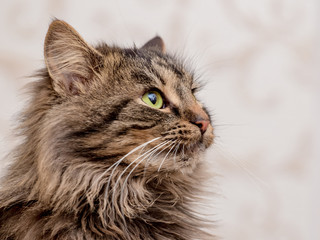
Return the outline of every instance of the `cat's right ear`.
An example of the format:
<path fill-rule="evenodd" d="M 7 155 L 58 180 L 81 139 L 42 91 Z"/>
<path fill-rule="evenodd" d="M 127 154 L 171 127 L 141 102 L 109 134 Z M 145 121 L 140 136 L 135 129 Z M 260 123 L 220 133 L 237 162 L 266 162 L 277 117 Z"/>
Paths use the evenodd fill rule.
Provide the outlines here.
<path fill-rule="evenodd" d="M 85 93 L 91 81 L 99 75 L 99 69 L 103 63 L 103 59 L 102 55 L 86 43 L 78 33 L 69 25 L 65 22 L 60 20 L 54 20 L 49 27 L 45 40 L 44 49 L 45 62 L 50 76 L 53 80 L 52 84 L 55 91 L 61 95 L 65 96 Z"/>

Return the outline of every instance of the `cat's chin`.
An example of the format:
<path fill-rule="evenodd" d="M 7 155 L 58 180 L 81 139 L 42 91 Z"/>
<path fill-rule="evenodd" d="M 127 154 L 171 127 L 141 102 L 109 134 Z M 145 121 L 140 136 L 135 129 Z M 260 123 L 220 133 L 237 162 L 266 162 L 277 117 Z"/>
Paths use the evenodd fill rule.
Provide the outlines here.
<path fill-rule="evenodd" d="M 194 149 L 193 152 L 187 153 L 183 156 L 181 156 L 181 158 L 178 162 L 178 166 L 179 170 L 184 169 L 184 170 L 186 169 L 193 170 L 203 158 L 203 150 L 199 149 Z"/>
<path fill-rule="evenodd" d="M 201 162 L 199 156 L 195 157 L 189 156 L 191 157 L 185 157 L 180 160 L 175 167 L 175 171 L 184 174 L 190 174 L 194 172 L 194 171 L 197 167 L 200 162 Z"/>
<path fill-rule="evenodd" d="M 193 145 L 183 147 L 180 149 L 176 157 L 171 157 L 173 158 L 168 159 L 167 163 L 164 167 L 164 171 L 166 168 L 169 172 L 170 171 L 185 173 L 192 173 L 197 166 L 201 161 L 203 158 L 204 151 L 206 147 L 202 144 L 191 144 Z"/>

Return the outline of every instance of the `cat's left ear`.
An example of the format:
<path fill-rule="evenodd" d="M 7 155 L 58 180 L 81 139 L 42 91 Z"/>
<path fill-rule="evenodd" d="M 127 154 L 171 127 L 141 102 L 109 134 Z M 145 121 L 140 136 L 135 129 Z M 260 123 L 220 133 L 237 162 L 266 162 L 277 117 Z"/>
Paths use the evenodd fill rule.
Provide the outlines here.
<path fill-rule="evenodd" d="M 164 42 L 161 37 L 157 36 L 153 38 L 146 43 L 140 48 L 143 49 L 149 49 L 158 51 L 162 53 L 165 53 L 165 46 Z"/>
<path fill-rule="evenodd" d="M 88 87 L 99 74 L 99 70 L 103 62 L 103 56 L 96 50 L 87 44 L 77 32 L 69 25 L 65 22 L 60 20 L 54 20 L 51 24 L 47 33 L 44 46 L 44 52 L 46 65 L 50 76 L 52 79 L 52 84 L 55 91 L 61 95 L 64 96 L 76 95 L 81 93 L 85 93 Z"/>

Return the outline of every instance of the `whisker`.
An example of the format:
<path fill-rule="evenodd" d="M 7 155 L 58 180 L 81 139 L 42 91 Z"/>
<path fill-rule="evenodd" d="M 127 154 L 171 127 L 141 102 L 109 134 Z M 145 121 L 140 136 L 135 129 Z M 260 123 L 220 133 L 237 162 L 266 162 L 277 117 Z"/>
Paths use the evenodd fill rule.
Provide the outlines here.
<path fill-rule="evenodd" d="M 110 185 L 111 183 L 112 177 L 114 174 L 115 170 L 124 159 L 133 153 L 142 148 L 143 148 L 150 143 L 151 143 L 161 138 L 162 137 L 158 137 L 151 140 L 140 145 L 133 149 L 125 155 L 120 159 L 114 163 L 102 174 L 100 176 L 96 181 L 100 181 L 102 177 L 104 177 L 107 173 L 109 171 L 113 168 L 113 169 L 109 177 L 107 185 L 105 191 L 104 203 L 103 210 L 105 216 L 107 214 L 106 211 L 105 212 L 107 206 L 106 206 L 108 201 L 106 200 L 108 196 L 109 192 Z M 94 186 L 93 184 L 92 186 Z"/>
<path fill-rule="evenodd" d="M 160 144 L 156 146 L 156 149 L 155 149 L 142 159 L 133 167 L 125 179 L 124 183 L 121 189 L 121 193 L 124 193 L 123 192 L 123 191 L 125 187 L 130 176 L 133 172 L 143 161 L 145 159 L 148 157 L 150 157 L 150 155 L 154 154 L 154 152 L 158 151 L 160 148 L 164 146 L 169 142 L 171 141 L 165 141 L 167 142 L 163 142 L 165 143 L 161 145 Z M 123 194 L 122 194 L 120 196 L 120 200 L 121 202 L 123 198 Z M 165 150 L 168 146 L 164 148 Z M 124 169 L 123 174 L 125 171 Z M 171 146 L 171 145 L 172 144 L 168 145 Z M 136 161 L 138 159 L 137 157 Z"/>
<path fill-rule="evenodd" d="M 157 149 L 154 151 L 149 155 L 147 161 L 146 159 L 146 163 L 144 169 L 144 177 L 146 173 L 146 169 L 154 153 L 156 153 L 158 149 Z M 165 149 L 167 148 L 164 148 L 163 150 L 158 153 L 155 157 L 156 157 Z M 164 142 L 166 143 L 166 144 L 170 142 L 170 140 L 168 140 Z M 163 144 L 161 147 L 164 146 Z"/>
<path fill-rule="evenodd" d="M 167 147 L 171 146 L 171 143 L 170 145 L 166 147 L 156 154 L 153 158 L 155 158 L 164 151 Z M 146 160 L 149 161 L 147 163 L 153 159 L 148 158 L 150 159 Z M 171 140 L 168 140 L 169 143 Z M 152 156 L 152 155 L 151 154 L 151 156 Z"/>
<path fill-rule="evenodd" d="M 247 168 L 249 167 L 247 166 L 230 152 L 228 153 L 230 154 L 226 154 L 222 148 L 223 148 L 223 144 L 221 143 L 217 143 L 214 145 L 221 154 L 232 163 L 244 171 L 253 181 L 259 188 L 261 190 L 262 185 L 265 188 L 269 188 L 269 185 L 259 177 Z"/>
<path fill-rule="evenodd" d="M 147 145 L 146 145 L 142 148 L 141 149 L 138 154 L 139 155 L 141 155 L 142 154 L 144 150 Z"/>
<path fill-rule="evenodd" d="M 166 145 L 171 141 L 168 140 L 164 142 L 160 144 L 159 144 L 148 151 L 149 153 L 150 151 L 150 153 L 139 161 L 135 166 L 129 173 L 129 174 L 126 179 L 129 177 L 129 176 L 144 159 L 149 158 L 157 151 L 162 147 Z M 130 166 L 131 165 L 142 156 L 140 156 L 131 163 L 126 168 L 122 173 L 124 173 Z M 165 149 L 168 147 L 164 148 Z M 120 176 L 121 178 L 121 175 Z"/>
<path fill-rule="evenodd" d="M 176 147 L 174 155 L 174 162 L 176 165 L 176 155 L 182 141 L 181 139 Z"/>
<path fill-rule="evenodd" d="M 110 183 L 111 180 L 115 170 L 124 159 L 133 153 L 141 148 L 143 148 L 150 143 L 155 141 L 161 138 L 159 137 L 157 137 L 145 143 L 140 145 L 129 152 L 116 162 L 111 165 L 101 176 L 100 178 L 102 178 L 107 172 L 113 168 L 113 169 L 109 177 L 109 178 L 106 189 L 105 197 L 107 197 L 108 191 L 109 191 Z"/>
<path fill-rule="evenodd" d="M 133 164 L 142 157 L 146 155 L 147 153 L 147 157 L 149 155 L 151 151 L 152 151 L 156 148 L 160 147 L 161 144 L 161 147 L 169 142 L 170 141 L 165 141 L 167 142 L 161 143 L 159 144 L 146 152 L 139 156 L 126 167 L 119 176 L 113 188 L 112 199 L 113 206 L 115 206 L 114 201 L 115 203 L 115 191 L 121 179 L 121 178 L 123 175 L 132 164 Z M 146 157 L 143 158 L 143 159 L 144 160 Z M 113 210 L 114 212 L 114 209 Z"/>
<path fill-rule="evenodd" d="M 214 127 L 238 127 L 245 126 L 248 124 L 239 124 L 227 123 L 225 124 L 214 124 Z"/>
<path fill-rule="evenodd" d="M 164 162 L 171 151 L 175 146 L 176 142 L 177 141 L 172 142 L 168 147 L 171 147 L 169 146 L 173 145 L 165 156 L 160 165 L 158 169 L 158 173 L 159 172 Z"/>
<path fill-rule="evenodd" d="M 185 144 L 183 144 L 182 152 L 184 152 L 182 154 L 184 158 L 185 154 L 184 150 Z"/>

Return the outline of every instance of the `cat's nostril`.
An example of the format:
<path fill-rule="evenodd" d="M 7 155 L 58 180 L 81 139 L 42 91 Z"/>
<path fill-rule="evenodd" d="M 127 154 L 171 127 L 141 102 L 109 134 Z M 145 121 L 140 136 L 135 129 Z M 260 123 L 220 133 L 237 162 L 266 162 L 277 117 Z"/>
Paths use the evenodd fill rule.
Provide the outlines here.
<path fill-rule="evenodd" d="M 203 135 L 206 131 L 210 122 L 208 121 L 210 120 L 198 120 L 194 122 L 192 122 L 192 123 L 199 127 L 201 131 L 201 132 Z"/>

